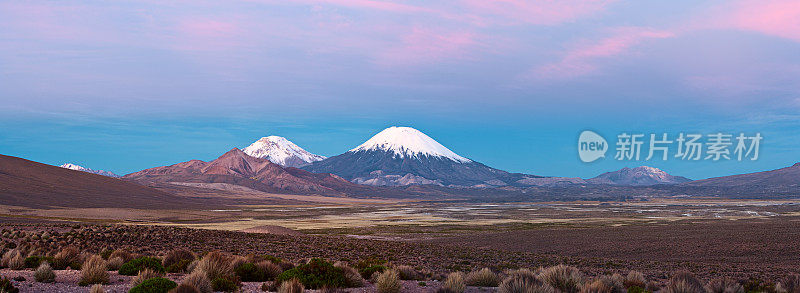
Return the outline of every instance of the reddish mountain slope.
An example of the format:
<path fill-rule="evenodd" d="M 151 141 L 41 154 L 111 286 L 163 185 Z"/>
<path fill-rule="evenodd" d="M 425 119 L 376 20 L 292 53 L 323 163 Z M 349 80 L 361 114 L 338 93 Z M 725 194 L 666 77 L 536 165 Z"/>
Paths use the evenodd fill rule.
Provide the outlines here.
<path fill-rule="evenodd" d="M 153 168 L 126 175 L 123 179 L 146 183 L 184 182 L 207 183 L 226 183 L 244 186 L 267 192 L 336 195 L 343 195 L 349 188 L 357 188 L 355 184 L 330 174 L 316 174 L 294 168 L 284 168 L 265 159 L 252 157 L 235 148 L 212 161 L 208 162 L 194 160 L 173 165 Z"/>
<path fill-rule="evenodd" d="M 118 207 L 154 209 L 185 208 L 193 206 L 189 200 L 134 183 L 95 174 L 48 165 L 10 156 L 0 155 L 0 204 L 40 208 L 45 207 Z"/>

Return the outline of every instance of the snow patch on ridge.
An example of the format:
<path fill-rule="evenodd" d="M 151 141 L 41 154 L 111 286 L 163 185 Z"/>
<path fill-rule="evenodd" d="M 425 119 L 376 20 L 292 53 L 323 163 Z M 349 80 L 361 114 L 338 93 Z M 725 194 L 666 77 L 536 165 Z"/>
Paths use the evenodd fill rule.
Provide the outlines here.
<path fill-rule="evenodd" d="M 246 154 L 258 158 L 264 158 L 274 163 L 282 166 L 297 167 L 325 159 L 327 157 L 313 154 L 305 150 L 283 137 L 277 136 L 267 136 L 260 139 L 242 150 Z"/>
<path fill-rule="evenodd" d="M 59 167 L 73 170 L 85 172 L 95 174 L 111 177 L 117 178 L 122 176 L 120 176 L 110 171 L 99 170 L 95 170 L 78 165 L 71 163 L 66 163 L 59 166 Z"/>
<path fill-rule="evenodd" d="M 407 127 L 390 127 L 377 134 L 359 146 L 348 152 L 370 151 L 374 151 L 378 150 L 392 152 L 397 156 L 402 157 L 419 158 L 420 156 L 443 157 L 457 162 L 466 163 L 473 161 L 458 155 L 425 134 L 413 128 Z"/>

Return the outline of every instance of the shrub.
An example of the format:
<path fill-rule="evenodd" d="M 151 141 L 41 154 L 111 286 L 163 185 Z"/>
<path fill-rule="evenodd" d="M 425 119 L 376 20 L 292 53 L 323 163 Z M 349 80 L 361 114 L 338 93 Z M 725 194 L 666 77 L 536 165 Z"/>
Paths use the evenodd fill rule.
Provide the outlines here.
<path fill-rule="evenodd" d="M 26 258 L 25 258 L 24 262 L 26 268 L 36 268 L 43 262 L 52 262 L 54 258 L 47 257 L 37 256 L 33 255 L 35 256 L 30 256 Z"/>
<path fill-rule="evenodd" d="M 356 269 L 351 267 L 343 262 L 339 261 L 339 262 L 334 263 L 334 267 L 342 269 L 344 276 L 347 281 L 347 287 L 353 288 L 358 287 L 362 287 L 364 283 L 364 280 L 360 274 Z"/>
<path fill-rule="evenodd" d="M 270 261 L 261 261 L 255 264 L 259 269 L 265 273 L 267 281 L 268 280 L 274 280 L 283 271 L 281 267 L 278 265 Z"/>
<path fill-rule="evenodd" d="M 150 269 L 148 268 L 144 268 L 146 269 L 140 271 L 131 281 L 133 286 L 135 286 L 147 280 L 159 277 L 161 277 L 164 275 L 162 272 L 158 272 Z"/>
<path fill-rule="evenodd" d="M 375 282 L 377 293 L 399 293 L 402 287 L 399 277 L 399 273 L 394 270 L 386 270 L 378 275 Z"/>
<path fill-rule="evenodd" d="M 574 293 L 579 291 L 583 283 L 583 274 L 576 268 L 564 265 L 558 265 L 544 269 L 538 276 L 541 281 L 565 293 Z"/>
<path fill-rule="evenodd" d="M 168 272 L 174 273 L 185 272 L 189 264 L 196 258 L 194 253 L 188 250 L 184 249 L 176 249 L 168 252 L 165 256 L 162 262 L 163 267 L 165 267 Z"/>
<path fill-rule="evenodd" d="M 35 281 L 45 283 L 51 283 L 55 281 L 56 276 L 49 264 L 46 262 L 42 262 L 34 272 L 34 277 Z"/>
<path fill-rule="evenodd" d="M 161 261 L 156 258 L 150 257 L 140 257 L 125 263 L 120 267 L 118 271 L 120 275 L 132 276 L 136 275 L 141 271 L 145 269 L 150 269 L 154 271 L 161 272 L 165 271 L 162 265 L 161 266 Z"/>
<path fill-rule="evenodd" d="M 464 281 L 465 277 L 463 273 L 459 272 L 454 272 L 449 274 L 443 283 L 441 289 L 440 287 L 439 292 L 456 293 L 462 293 L 466 289 L 466 285 Z"/>
<path fill-rule="evenodd" d="M 59 251 L 53 258 L 53 268 L 59 270 L 65 269 L 68 267 L 73 266 L 73 269 L 77 269 L 78 265 L 75 264 L 79 263 L 80 253 L 76 247 L 72 246 L 67 246 Z"/>
<path fill-rule="evenodd" d="M 230 257 L 220 252 L 210 252 L 200 260 L 195 267 L 194 270 L 200 270 L 206 273 L 206 276 L 211 280 L 219 278 L 231 278 L 235 276 L 233 264 Z"/>
<path fill-rule="evenodd" d="M 242 281 L 247 282 L 262 282 L 267 280 L 266 272 L 259 269 L 255 264 L 251 263 L 245 263 L 240 265 L 234 269 L 235 274 L 240 277 Z"/>
<path fill-rule="evenodd" d="M 698 279 L 695 278 L 691 273 L 684 271 L 680 271 L 675 274 L 670 279 L 666 287 L 659 292 L 664 293 L 704 293 L 705 289 Z"/>
<path fill-rule="evenodd" d="M 282 282 L 277 292 L 280 293 L 302 293 L 305 289 L 303 284 L 297 279 L 294 278 L 289 280 Z"/>
<path fill-rule="evenodd" d="M 4 277 L 0 280 L 0 292 L 9 293 L 18 293 L 19 289 L 14 286 L 12 282 L 8 278 Z"/>
<path fill-rule="evenodd" d="M 511 274 L 501 282 L 498 289 L 498 293 L 555 293 L 555 289 L 537 279 L 535 275 L 532 271 L 523 268 L 520 273 Z"/>
<path fill-rule="evenodd" d="M 105 293 L 105 290 L 104 290 L 102 285 L 100 284 L 96 284 L 92 286 L 90 290 L 90 293 Z"/>
<path fill-rule="evenodd" d="M 112 257 L 114 258 L 110 258 L 107 263 L 108 270 L 114 271 L 118 271 L 124 263 L 124 261 L 122 258 L 118 257 Z"/>
<path fill-rule="evenodd" d="M 737 282 L 733 280 L 726 278 L 720 278 L 712 280 L 706 284 L 705 288 L 707 293 L 744 293 L 744 288 Z"/>
<path fill-rule="evenodd" d="M 181 285 L 185 285 L 190 286 L 196 290 L 201 293 L 209 293 L 213 292 L 213 288 L 210 281 L 207 276 L 206 273 L 200 270 L 198 270 L 191 273 L 183 279 Z"/>
<path fill-rule="evenodd" d="M 173 289 L 177 287 L 176 283 L 168 279 L 161 277 L 157 277 L 145 281 L 135 286 L 129 290 L 129 293 L 166 293 Z"/>
<path fill-rule="evenodd" d="M 312 289 L 318 289 L 323 287 L 336 288 L 341 288 L 348 285 L 342 269 L 334 266 L 330 263 L 321 259 L 315 258 L 307 263 L 281 273 L 276 279 L 277 282 L 281 282 L 296 278 L 306 287 Z"/>
<path fill-rule="evenodd" d="M 800 275 L 792 274 L 780 281 L 776 288 L 778 292 L 795 293 L 800 293 Z"/>
<path fill-rule="evenodd" d="M 227 278 L 216 278 L 211 281 L 211 284 L 214 291 L 229 292 L 236 292 L 239 286 L 237 281 L 233 279 Z"/>
<path fill-rule="evenodd" d="M 384 272 L 387 268 L 385 266 L 381 265 L 371 265 L 373 266 L 368 266 L 363 268 L 359 270 L 359 272 L 363 278 L 368 279 L 369 279 L 376 273 L 380 273 Z"/>
<path fill-rule="evenodd" d="M 81 271 L 81 277 L 79 285 L 84 286 L 92 284 L 107 284 L 109 281 L 109 275 L 107 271 L 106 262 L 98 255 L 94 255 L 90 257 L 83 263 Z"/>
<path fill-rule="evenodd" d="M 634 270 L 631 270 L 625 278 L 623 282 L 623 285 L 627 288 L 633 287 L 646 288 L 647 283 L 646 279 L 642 273 Z"/>
<path fill-rule="evenodd" d="M 602 276 L 596 279 L 591 282 L 584 285 L 580 292 L 585 293 L 625 293 L 627 292 L 623 284 L 621 276 L 616 275 L 614 276 Z"/>
<path fill-rule="evenodd" d="M 405 265 L 401 265 L 395 269 L 399 272 L 399 276 L 401 280 L 416 280 L 421 278 L 417 272 L 413 267 Z"/>
<path fill-rule="evenodd" d="M 467 285 L 471 286 L 486 287 L 497 287 L 500 282 L 499 276 L 486 267 L 482 269 L 477 271 L 473 271 L 467 274 L 465 281 Z"/>

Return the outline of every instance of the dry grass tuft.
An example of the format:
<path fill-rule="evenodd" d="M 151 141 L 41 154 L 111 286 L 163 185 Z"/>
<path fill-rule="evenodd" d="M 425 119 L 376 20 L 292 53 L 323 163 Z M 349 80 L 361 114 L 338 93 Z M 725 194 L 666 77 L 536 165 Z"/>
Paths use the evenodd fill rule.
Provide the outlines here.
<path fill-rule="evenodd" d="M 698 279 L 694 277 L 694 275 L 688 272 L 684 271 L 680 271 L 674 275 L 669 281 L 666 287 L 659 291 L 661 293 L 705 293 L 705 289 Z"/>
<path fill-rule="evenodd" d="M 461 272 L 454 272 L 450 273 L 442 284 L 442 286 L 439 290 L 439 292 L 456 293 L 460 293 L 464 292 L 466 288 L 466 284 L 464 280 L 466 276 Z"/>
<path fill-rule="evenodd" d="M 109 270 L 115 271 L 119 270 L 122 265 L 124 264 L 124 260 L 122 258 L 118 257 L 109 258 L 109 259 L 107 263 L 107 266 Z"/>
<path fill-rule="evenodd" d="M 124 263 L 129 261 L 133 259 L 133 255 L 125 250 L 120 249 L 116 249 L 109 255 L 108 259 L 112 259 L 116 257 L 118 257 L 122 259 Z"/>
<path fill-rule="evenodd" d="M 744 289 L 743 286 L 734 280 L 726 278 L 720 278 L 712 280 L 706 284 L 705 288 L 707 293 L 744 293 Z"/>
<path fill-rule="evenodd" d="M 15 254 L 12 256 L 8 262 L 8 267 L 13 270 L 21 270 L 25 268 L 25 265 L 24 258 L 21 253 L 17 250 Z"/>
<path fill-rule="evenodd" d="M 355 268 L 351 267 L 346 263 L 341 262 L 334 263 L 334 267 L 342 269 L 344 275 L 347 282 L 347 286 L 353 288 L 358 287 L 362 287 L 365 281 L 359 272 Z"/>
<path fill-rule="evenodd" d="M 210 281 L 207 275 L 207 273 L 201 270 L 196 270 L 185 277 L 181 283 L 181 285 L 189 286 L 201 293 L 209 293 L 214 292 Z"/>
<path fill-rule="evenodd" d="M 136 286 L 147 280 L 154 278 L 163 276 L 164 274 L 160 272 L 149 269 L 150 268 L 146 268 L 142 270 L 133 278 L 132 279 L 132 286 Z"/>
<path fill-rule="evenodd" d="M 214 251 L 207 254 L 198 262 L 193 271 L 199 270 L 205 272 L 209 280 L 212 280 L 220 278 L 227 279 L 233 279 L 235 275 L 234 268 L 235 270 L 234 259 L 230 256 L 218 251 Z"/>
<path fill-rule="evenodd" d="M 378 293 L 397 293 L 401 291 L 402 285 L 399 278 L 399 272 L 395 270 L 387 270 L 382 273 L 378 273 L 375 279 L 375 283 L 376 287 Z"/>
<path fill-rule="evenodd" d="M 51 283 L 55 281 L 56 276 L 49 264 L 46 262 L 42 262 L 34 272 L 34 277 L 35 281 L 43 283 Z"/>
<path fill-rule="evenodd" d="M 779 282 L 775 290 L 782 293 L 800 293 L 800 275 L 795 274 L 791 274 Z"/>
<path fill-rule="evenodd" d="M 597 278 L 591 282 L 584 285 L 581 289 L 580 293 L 626 293 L 627 291 L 623 284 L 623 278 L 619 275 L 609 276 L 601 276 Z"/>
<path fill-rule="evenodd" d="M 555 289 L 537 279 L 536 275 L 532 271 L 525 269 L 513 271 L 511 272 L 517 272 L 510 275 L 500 283 L 498 290 L 498 293 L 556 293 Z"/>
<path fill-rule="evenodd" d="M 399 272 L 399 276 L 401 280 L 417 280 L 421 278 L 420 274 L 412 267 L 407 265 L 401 265 L 396 267 L 396 270 Z"/>
<path fill-rule="evenodd" d="M 572 293 L 579 292 L 582 286 L 584 277 L 582 273 L 576 268 L 562 264 L 544 269 L 538 274 L 538 279 L 554 288 L 566 293 Z"/>
<path fill-rule="evenodd" d="M 74 263 L 79 262 L 80 256 L 80 252 L 77 247 L 71 246 L 67 246 L 59 251 L 54 257 L 53 262 L 53 267 L 56 269 L 65 269 Z"/>
<path fill-rule="evenodd" d="M 105 291 L 102 285 L 100 284 L 96 284 L 92 286 L 90 290 L 90 293 L 105 293 Z"/>
<path fill-rule="evenodd" d="M 628 273 L 623 282 L 623 285 L 627 288 L 636 287 L 644 289 L 647 287 L 647 281 L 645 277 L 642 273 L 638 271 L 633 270 Z"/>
<path fill-rule="evenodd" d="M 484 268 L 477 271 L 473 271 L 467 274 L 465 279 L 466 284 L 470 286 L 487 287 L 496 287 L 500 284 L 500 279 L 497 274 L 488 269 L 489 268 Z"/>
<path fill-rule="evenodd" d="M 294 278 L 292 279 L 287 281 L 283 281 L 278 289 L 277 293 L 302 293 L 305 289 L 303 285 L 298 279 Z"/>
<path fill-rule="evenodd" d="M 97 255 L 93 255 L 86 260 L 83 264 L 81 270 L 81 279 L 79 284 L 83 286 L 93 284 L 105 284 L 109 283 L 109 274 L 107 270 L 106 262 L 101 256 Z"/>
<path fill-rule="evenodd" d="M 167 252 L 162 261 L 163 266 L 167 271 L 172 272 L 185 272 L 188 266 L 191 262 L 195 260 L 196 256 L 193 252 L 185 249 L 174 249 Z"/>

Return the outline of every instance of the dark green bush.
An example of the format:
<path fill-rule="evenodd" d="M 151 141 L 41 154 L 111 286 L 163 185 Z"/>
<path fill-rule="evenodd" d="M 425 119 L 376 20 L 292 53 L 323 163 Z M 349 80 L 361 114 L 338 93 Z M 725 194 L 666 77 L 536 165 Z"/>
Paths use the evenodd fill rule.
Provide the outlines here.
<path fill-rule="evenodd" d="M 119 270 L 119 275 L 133 276 L 137 275 L 141 270 L 148 268 L 154 271 L 161 272 L 165 271 L 159 259 L 151 257 L 141 257 L 130 261 L 122 265 Z"/>
<path fill-rule="evenodd" d="M 234 292 L 238 289 L 238 285 L 236 281 L 226 278 L 216 278 L 210 283 L 212 283 L 212 287 L 214 291 L 229 292 Z"/>
<path fill-rule="evenodd" d="M 385 266 L 381 265 L 373 265 L 360 269 L 359 272 L 364 279 L 368 279 L 376 272 L 382 273 L 383 272 L 387 269 Z"/>
<path fill-rule="evenodd" d="M 18 291 L 20 290 L 13 286 L 12 282 L 8 278 L 4 277 L 0 280 L 0 292 L 16 293 L 20 292 Z"/>
<path fill-rule="evenodd" d="M 307 264 L 300 265 L 292 269 L 285 271 L 279 275 L 276 279 L 278 283 L 296 278 L 307 288 L 314 289 L 318 289 L 323 287 L 332 288 L 342 288 L 347 286 L 347 280 L 344 274 L 343 269 L 335 267 L 330 263 L 322 259 L 314 258 Z"/>
<path fill-rule="evenodd" d="M 30 256 L 24 259 L 26 269 L 27 268 L 37 268 L 43 261 L 47 261 L 48 263 L 52 263 L 54 258 L 50 257 L 32 256 Z"/>
<path fill-rule="evenodd" d="M 173 288 L 178 287 L 176 283 L 168 279 L 160 277 L 149 279 L 144 281 L 138 285 L 130 289 L 128 293 L 166 293 L 173 289 Z"/>
<path fill-rule="evenodd" d="M 268 276 L 267 273 L 259 269 L 255 264 L 251 263 L 244 263 L 235 268 L 235 274 L 241 278 L 241 281 L 248 282 L 263 282 L 268 280 Z"/>

